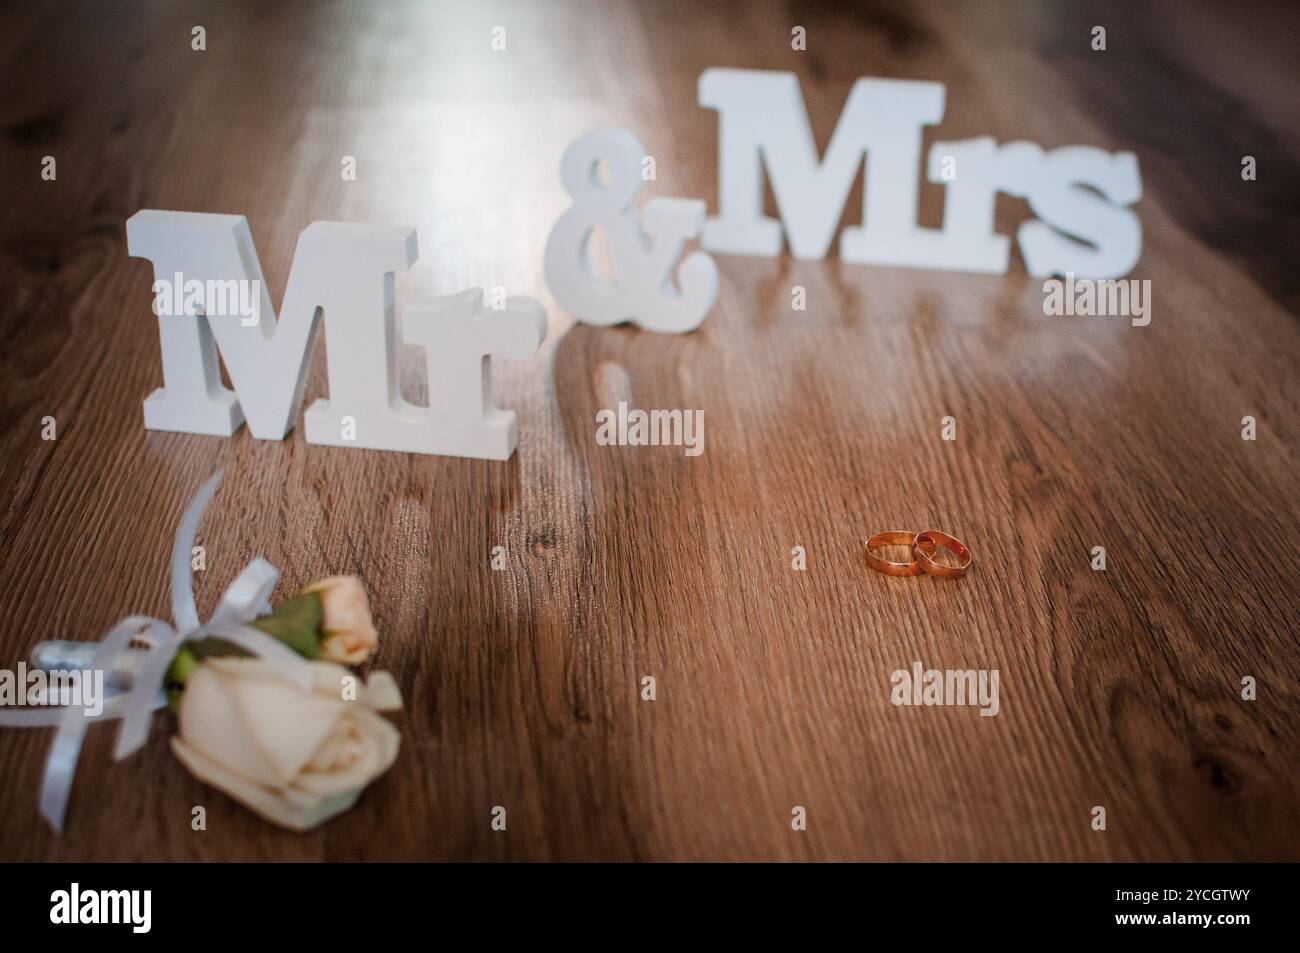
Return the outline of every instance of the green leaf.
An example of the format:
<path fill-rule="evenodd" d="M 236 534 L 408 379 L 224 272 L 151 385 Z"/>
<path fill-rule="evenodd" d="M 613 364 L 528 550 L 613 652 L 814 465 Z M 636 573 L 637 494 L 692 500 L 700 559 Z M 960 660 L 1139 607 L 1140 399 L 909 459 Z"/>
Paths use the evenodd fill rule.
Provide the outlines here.
<path fill-rule="evenodd" d="M 309 591 L 283 603 L 272 612 L 248 623 L 253 627 L 276 639 L 305 658 L 311 660 L 319 658 L 323 612 L 319 593 Z M 229 656 L 247 656 L 251 653 L 239 646 L 216 637 L 205 637 L 188 643 L 180 648 L 166 672 L 163 684 L 169 704 L 173 711 L 177 711 L 181 694 L 189 677 L 203 658 Z"/>
<path fill-rule="evenodd" d="M 183 645 L 172 660 L 163 680 L 163 686 L 169 707 L 174 714 L 178 714 L 180 699 L 188 678 L 200 663 L 198 658 L 188 645 Z"/>
<path fill-rule="evenodd" d="M 164 685 L 168 688 L 183 688 L 190 675 L 199 664 L 199 660 L 188 646 L 182 646 L 173 659 L 164 677 Z"/>
<path fill-rule="evenodd" d="M 318 592 L 307 592 L 283 603 L 272 612 L 248 623 L 253 627 L 275 638 L 306 659 L 313 660 L 319 658 L 321 637 L 320 629 L 323 615 L 321 600 Z"/>

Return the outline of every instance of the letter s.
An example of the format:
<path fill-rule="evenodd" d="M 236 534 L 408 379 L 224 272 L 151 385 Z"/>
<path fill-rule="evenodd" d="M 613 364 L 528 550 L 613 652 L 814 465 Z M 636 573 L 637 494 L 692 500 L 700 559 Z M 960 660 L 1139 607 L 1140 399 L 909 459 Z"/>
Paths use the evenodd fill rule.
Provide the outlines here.
<path fill-rule="evenodd" d="M 1141 223 L 1129 206 L 1141 197 L 1141 183 L 1136 156 L 1129 152 L 1112 154 L 1092 147 L 1072 146 L 1051 151 L 1040 159 L 1025 194 L 1031 208 L 1042 220 L 1023 223 L 1017 237 L 1031 277 L 1045 277 L 1073 272 L 1078 278 L 1103 279 L 1123 277 L 1136 265 L 1141 253 Z"/>

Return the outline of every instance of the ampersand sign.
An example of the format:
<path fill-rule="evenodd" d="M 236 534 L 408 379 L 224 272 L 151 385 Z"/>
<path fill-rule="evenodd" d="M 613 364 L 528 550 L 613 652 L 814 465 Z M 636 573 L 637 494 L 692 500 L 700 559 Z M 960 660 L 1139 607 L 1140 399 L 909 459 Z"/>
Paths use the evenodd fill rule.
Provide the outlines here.
<path fill-rule="evenodd" d="M 713 306 L 719 285 L 715 261 L 704 252 L 694 251 L 682 261 L 676 275 L 680 289 L 673 287 L 672 274 L 686 240 L 699 234 L 707 211 L 703 201 L 660 197 L 647 202 L 640 216 L 631 204 L 642 183 L 641 170 L 645 154 L 642 144 L 628 131 L 613 128 L 590 131 L 569 146 L 561 161 L 561 179 L 574 202 L 553 227 L 546 246 L 544 264 L 546 279 L 559 304 L 583 323 L 606 326 L 629 321 L 654 332 L 680 333 L 696 329 Z M 589 256 L 588 241 L 595 228 L 603 229 L 611 245 L 616 284 L 596 273 Z M 608 186 L 602 181 L 597 169 L 602 160 L 608 168 Z"/>

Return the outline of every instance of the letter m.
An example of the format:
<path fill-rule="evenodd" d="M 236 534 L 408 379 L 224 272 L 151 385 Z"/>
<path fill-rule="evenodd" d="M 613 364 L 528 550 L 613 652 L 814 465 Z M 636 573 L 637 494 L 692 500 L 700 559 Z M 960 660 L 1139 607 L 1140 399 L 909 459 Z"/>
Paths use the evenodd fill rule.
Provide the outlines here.
<path fill-rule="evenodd" d="M 899 254 L 892 245 L 928 231 L 916 228 L 922 126 L 941 121 L 946 93 L 940 83 L 864 78 L 855 83 L 821 162 L 796 75 L 788 72 L 712 68 L 699 76 L 698 104 L 719 111 L 719 217 L 708 219 L 701 237 L 703 247 L 718 252 L 773 257 L 781 253 L 783 224 L 795 259 L 824 259 L 865 153 L 869 152 L 863 202 L 863 228 L 845 228 L 841 245 L 843 259 L 858 262 L 890 262 Z M 763 170 L 765 165 L 781 221 L 763 215 Z"/>
<path fill-rule="evenodd" d="M 164 385 L 144 401 L 145 426 L 150 429 L 231 436 L 245 420 L 256 439 L 283 439 L 291 427 L 304 389 L 307 365 L 319 318 L 337 332 L 338 346 L 326 352 L 331 399 L 356 400 L 358 388 L 384 388 L 396 363 L 395 272 L 408 270 L 417 257 L 414 228 L 323 222 L 312 223 L 299 236 L 278 320 L 275 314 L 246 219 L 242 216 L 143 209 L 126 221 L 128 252 L 153 262 L 156 280 L 190 282 L 258 281 L 260 290 L 256 323 L 244 325 L 239 314 L 159 314 Z M 221 380 L 218 356 L 224 361 L 234 391 L 227 389 Z M 313 416 L 307 411 L 307 439 L 312 440 Z M 363 324 L 372 333 L 356 333 Z"/>

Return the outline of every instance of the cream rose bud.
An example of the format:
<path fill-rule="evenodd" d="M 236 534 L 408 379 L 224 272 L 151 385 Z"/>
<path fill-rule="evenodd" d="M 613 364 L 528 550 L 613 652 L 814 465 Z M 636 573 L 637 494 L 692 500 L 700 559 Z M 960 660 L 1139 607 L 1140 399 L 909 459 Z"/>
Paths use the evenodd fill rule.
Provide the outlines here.
<path fill-rule="evenodd" d="M 230 795 L 270 821 L 290 829 L 307 830 L 352 807 L 365 787 L 392 765 L 400 744 L 399 731 L 376 711 L 400 707 L 400 696 L 387 673 L 378 673 L 356 691 L 357 700 L 344 700 L 344 680 L 357 678 L 342 667 L 326 662 L 309 662 L 315 682 L 309 691 L 282 675 L 273 665 L 259 658 L 207 658 L 190 674 L 178 708 L 179 733 L 171 740 L 174 753 L 193 775 Z"/>
<path fill-rule="evenodd" d="M 378 634 L 373 624 L 364 587 L 356 576 L 337 576 L 323 579 L 305 588 L 303 592 L 317 592 L 321 600 L 323 613 L 321 631 L 321 657 L 327 660 L 349 665 L 358 665 L 365 661 L 378 646 Z"/>

